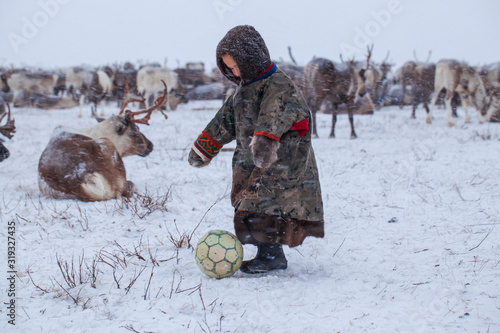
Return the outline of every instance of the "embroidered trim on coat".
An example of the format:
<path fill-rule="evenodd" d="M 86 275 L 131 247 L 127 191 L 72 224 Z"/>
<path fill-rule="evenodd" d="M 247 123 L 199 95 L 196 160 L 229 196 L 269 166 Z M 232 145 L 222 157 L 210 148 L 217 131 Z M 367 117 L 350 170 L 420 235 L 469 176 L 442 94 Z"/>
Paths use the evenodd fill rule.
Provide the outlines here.
<path fill-rule="evenodd" d="M 206 157 L 210 159 L 211 159 L 216 155 L 217 155 L 219 151 L 223 146 L 217 143 L 217 141 L 212 138 L 204 129 L 202 133 L 195 142 L 194 145 L 197 149 L 200 152 Z"/>

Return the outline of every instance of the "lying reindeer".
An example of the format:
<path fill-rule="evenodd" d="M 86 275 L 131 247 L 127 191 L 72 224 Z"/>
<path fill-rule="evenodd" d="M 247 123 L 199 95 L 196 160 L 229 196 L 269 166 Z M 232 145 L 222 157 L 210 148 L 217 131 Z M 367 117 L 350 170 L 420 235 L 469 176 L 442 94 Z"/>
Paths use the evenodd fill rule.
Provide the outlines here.
<path fill-rule="evenodd" d="M 163 82 L 165 88 L 164 93 L 151 108 L 137 112 L 125 111 L 126 106 L 132 102 L 145 102 L 142 95 L 128 93 L 122 105 L 119 116 L 114 115 L 106 119 L 98 119 L 99 123 L 93 127 L 77 131 L 58 128 L 40 157 L 38 169 L 39 173 L 39 188 L 42 193 L 53 198 L 67 198 L 85 201 L 99 201 L 132 196 L 134 188 L 133 183 L 126 180 L 126 171 L 122 158 L 131 155 L 147 156 L 153 149 L 153 144 L 140 131 L 136 123 L 141 123 L 149 125 L 148 121 L 153 111 L 162 107 L 167 101 L 167 85 Z M 146 114 L 145 118 L 137 119 L 133 118 L 140 114 Z"/>

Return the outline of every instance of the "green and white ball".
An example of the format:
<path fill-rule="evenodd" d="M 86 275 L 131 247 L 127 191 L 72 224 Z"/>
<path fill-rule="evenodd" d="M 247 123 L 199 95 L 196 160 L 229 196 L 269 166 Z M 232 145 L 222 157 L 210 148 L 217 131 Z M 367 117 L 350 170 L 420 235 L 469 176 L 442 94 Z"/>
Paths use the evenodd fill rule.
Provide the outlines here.
<path fill-rule="evenodd" d="M 239 269 L 243 260 L 243 248 L 241 243 L 236 236 L 229 232 L 224 230 L 212 230 L 204 235 L 199 241 L 196 248 L 196 261 L 198 266 L 202 272 L 211 277 L 219 279 L 231 276 Z"/>

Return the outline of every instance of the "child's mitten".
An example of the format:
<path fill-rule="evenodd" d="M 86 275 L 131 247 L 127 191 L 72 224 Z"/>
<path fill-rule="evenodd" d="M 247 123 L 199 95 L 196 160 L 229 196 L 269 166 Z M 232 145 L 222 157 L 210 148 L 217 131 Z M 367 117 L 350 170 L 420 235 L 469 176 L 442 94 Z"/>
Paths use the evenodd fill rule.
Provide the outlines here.
<path fill-rule="evenodd" d="M 277 151 L 280 145 L 279 141 L 274 140 L 265 136 L 257 135 L 252 138 L 250 146 L 252 151 L 253 157 L 253 161 L 256 166 L 260 168 L 268 168 L 271 164 L 277 160 Z"/>
<path fill-rule="evenodd" d="M 207 158 L 201 154 L 200 155 L 193 149 L 191 149 L 188 158 L 189 164 L 194 167 L 200 168 L 201 167 L 207 166 L 210 162 L 211 160 Z"/>

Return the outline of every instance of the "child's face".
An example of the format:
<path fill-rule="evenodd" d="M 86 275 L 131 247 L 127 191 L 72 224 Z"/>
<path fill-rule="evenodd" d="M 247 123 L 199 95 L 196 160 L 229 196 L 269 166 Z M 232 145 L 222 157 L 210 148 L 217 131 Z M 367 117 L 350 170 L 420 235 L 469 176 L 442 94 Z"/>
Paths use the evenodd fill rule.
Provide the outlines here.
<path fill-rule="evenodd" d="M 222 59 L 225 64 L 232 72 L 235 77 L 240 77 L 240 71 L 238 66 L 235 61 L 230 55 L 226 54 L 222 56 Z"/>

